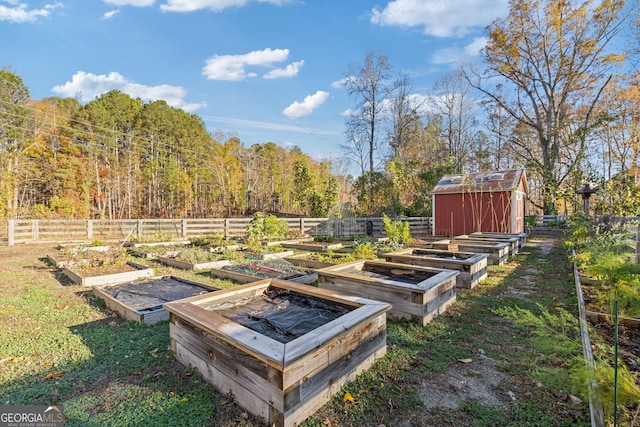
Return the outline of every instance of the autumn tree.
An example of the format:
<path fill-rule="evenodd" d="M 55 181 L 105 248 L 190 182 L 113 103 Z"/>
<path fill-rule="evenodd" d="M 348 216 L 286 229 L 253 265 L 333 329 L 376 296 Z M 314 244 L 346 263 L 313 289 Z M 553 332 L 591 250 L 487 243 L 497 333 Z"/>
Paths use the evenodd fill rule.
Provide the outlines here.
<path fill-rule="evenodd" d="M 8 70 L 2 69 L 0 73 L 0 164 L 2 168 L 2 176 L 0 176 L 0 213 L 4 212 L 9 218 L 15 218 L 18 214 L 20 187 L 20 171 L 24 166 L 22 162 L 25 153 L 33 144 L 32 134 L 37 130 L 32 118 L 32 113 L 27 104 L 29 100 L 29 91 L 19 76 Z"/>
<path fill-rule="evenodd" d="M 376 169 L 376 156 L 381 144 L 382 130 L 380 126 L 384 118 L 383 111 L 385 107 L 385 102 L 393 91 L 393 86 L 390 75 L 391 67 L 388 62 L 387 56 L 381 53 L 375 54 L 370 52 L 365 55 L 365 63 L 361 66 L 351 66 L 345 82 L 349 95 L 356 99 L 356 107 L 347 120 L 346 126 L 347 142 L 342 148 L 360 162 L 361 171 L 368 171 L 368 176 L 373 178 L 373 173 Z M 369 196 L 373 198 L 373 185 L 369 189 Z"/>
<path fill-rule="evenodd" d="M 529 170 L 540 175 L 542 183 L 542 200 L 539 206 L 546 215 L 556 212 L 556 199 L 559 188 L 577 165 L 584 154 L 587 137 L 600 123 L 600 119 L 594 112 L 604 87 L 609 83 L 611 76 L 608 66 L 620 57 L 611 53 L 613 39 L 619 31 L 621 22 L 619 16 L 624 5 L 624 0 L 598 2 L 588 1 L 577 4 L 566 0 L 511 0 L 509 16 L 496 20 L 488 27 L 489 39 L 482 55 L 488 67 L 484 74 L 469 72 L 465 74 L 472 85 L 493 101 L 503 111 L 515 119 L 519 125 L 531 131 L 521 133 L 525 138 L 512 138 L 510 142 L 523 158 Z M 495 83 L 504 84 L 504 90 L 496 90 Z"/>
<path fill-rule="evenodd" d="M 437 82 L 434 88 L 434 105 L 442 119 L 441 126 L 442 136 L 448 151 L 448 156 L 454 160 L 454 173 L 462 173 L 464 165 L 468 163 L 473 155 L 474 147 L 474 140 L 478 123 L 475 116 L 478 106 L 477 101 L 471 93 L 471 87 L 460 71 L 446 74 Z"/>
<path fill-rule="evenodd" d="M 306 162 L 299 160 L 294 165 L 294 192 L 293 196 L 298 205 L 313 217 L 323 217 L 328 216 L 338 200 L 338 182 L 335 177 L 330 176 L 323 182 L 318 176 L 309 166 Z"/>

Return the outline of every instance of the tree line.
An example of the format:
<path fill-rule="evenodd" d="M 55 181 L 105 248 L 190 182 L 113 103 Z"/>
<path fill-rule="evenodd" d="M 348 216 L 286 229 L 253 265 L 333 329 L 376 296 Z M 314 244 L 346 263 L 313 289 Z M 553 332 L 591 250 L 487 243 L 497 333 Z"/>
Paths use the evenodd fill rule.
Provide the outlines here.
<path fill-rule="evenodd" d="M 268 143 L 245 147 L 237 137 L 217 138 L 208 133 L 202 120 L 197 116 L 169 106 L 165 101 L 142 102 L 116 90 L 103 94 L 85 105 L 72 98 L 30 99 L 28 89 L 19 76 L 5 69 L 0 74 L 0 218 L 159 218 L 236 216 L 260 210 L 325 215 L 334 208 L 339 195 L 337 181 L 331 174 L 329 162 L 313 160 L 297 148 L 287 149 Z"/>
<path fill-rule="evenodd" d="M 494 21 L 487 29 L 487 42 L 477 63 L 467 63 L 441 77 L 428 93 L 417 93 L 406 73 L 395 73 L 383 52 L 367 52 L 363 63 L 349 65 L 343 83 L 356 104 L 345 121 L 344 162 L 315 161 L 297 148 L 286 149 L 269 142 L 245 147 L 238 137 L 209 134 L 200 118 L 159 101 L 146 103 L 115 90 L 104 94 L 84 105 L 71 98 L 30 99 L 28 89 L 17 74 L 5 69 L 0 72 L 0 218 L 37 217 L 121 218 L 233 216 L 261 210 L 324 216 L 333 214 L 430 216 L 430 190 L 443 174 L 526 168 L 529 184 L 529 205 L 542 214 L 569 213 L 582 209 L 578 192 L 587 182 L 599 187 L 592 204 L 598 213 L 640 215 L 640 120 L 639 13 L 623 1 L 510 0 L 509 16 Z"/>

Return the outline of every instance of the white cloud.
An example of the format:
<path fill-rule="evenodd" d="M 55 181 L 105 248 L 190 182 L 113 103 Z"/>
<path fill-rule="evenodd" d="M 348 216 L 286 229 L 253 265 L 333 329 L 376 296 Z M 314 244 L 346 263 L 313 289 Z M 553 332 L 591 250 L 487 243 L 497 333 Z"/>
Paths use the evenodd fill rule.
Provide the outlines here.
<path fill-rule="evenodd" d="M 8 7 L 0 4 L 0 21 L 5 21 L 17 23 L 34 22 L 41 17 L 48 17 L 52 11 L 57 8 L 64 7 L 62 3 L 57 2 L 52 4 L 47 4 L 40 9 L 27 9 L 27 4 L 15 2 L 16 1 L 8 1 L 7 3 L 14 7 Z"/>
<path fill-rule="evenodd" d="M 485 37 L 476 37 L 469 43 L 461 48 L 457 46 L 454 46 L 440 49 L 434 52 L 431 58 L 431 62 L 435 64 L 458 64 L 466 58 L 478 56 L 482 48 L 485 47 L 488 39 Z"/>
<path fill-rule="evenodd" d="M 329 93 L 324 91 L 317 91 L 315 94 L 305 97 L 303 101 L 301 102 L 296 101 L 283 110 L 284 115 L 290 118 L 297 118 L 311 114 L 313 111 L 315 109 L 321 105 L 327 100 Z"/>
<path fill-rule="evenodd" d="M 480 52 L 486 45 L 488 41 L 488 37 L 477 37 L 472 40 L 472 42 L 468 44 L 464 47 L 464 53 L 468 56 L 478 56 Z"/>
<path fill-rule="evenodd" d="M 280 68 L 272 70 L 265 74 L 262 78 L 269 79 L 275 79 L 285 77 L 292 77 L 296 76 L 302 67 L 305 61 L 297 61 L 290 64 L 285 68 Z"/>
<path fill-rule="evenodd" d="M 463 55 L 463 51 L 459 48 L 455 47 L 448 47 L 437 50 L 433 53 L 431 57 L 431 63 L 436 64 L 453 64 L 458 63 Z"/>
<path fill-rule="evenodd" d="M 353 110 L 349 109 L 346 109 L 339 114 L 344 117 L 349 117 L 353 114 Z"/>
<path fill-rule="evenodd" d="M 337 81 L 332 82 L 331 85 L 332 87 L 337 89 L 342 88 L 346 85 L 347 81 L 347 78 L 344 78 Z"/>
<path fill-rule="evenodd" d="M 82 102 L 88 102 L 94 99 L 100 95 L 110 91 L 116 89 L 134 98 L 140 98 L 145 101 L 164 100 L 171 106 L 177 108 L 181 108 L 188 112 L 192 112 L 207 105 L 204 103 L 186 103 L 184 99 L 186 95 L 186 91 L 182 87 L 169 85 L 147 86 L 132 82 L 117 72 L 112 72 L 107 75 L 97 75 L 80 71 L 73 75 L 72 80 L 52 88 L 53 92 L 65 97 L 76 97 Z"/>
<path fill-rule="evenodd" d="M 152 6 L 156 0 L 103 0 L 105 3 L 116 6 L 124 6 L 145 7 Z"/>
<path fill-rule="evenodd" d="M 373 8 L 371 22 L 377 24 L 389 26 L 414 27 L 422 27 L 425 34 L 439 37 L 462 36 L 467 34 L 475 27 L 485 27 L 498 17 L 505 16 L 508 11 L 508 0 L 459 0 L 455 1 L 429 0 L 395 0 L 388 3 L 384 9 Z"/>
<path fill-rule="evenodd" d="M 116 10 L 112 10 L 105 13 L 103 15 L 102 19 L 106 20 L 110 19 L 120 12 L 117 9 Z"/>
<path fill-rule="evenodd" d="M 166 3 L 160 5 L 160 9 L 167 12 L 190 12 L 203 9 L 211 10 L 215 12 L 219 12 L 227 8 L 234 7 L 240 7 L 250 2 L 250 0 L 166 0 Z M 291 0 L 257 0 L 260 2 L 269 3 L 280 6 L 290 2 Z"/>
<path fill-rule="evenodd" d="M 286 61 L 289 54 L 289 49 L 272 49 L 268 48 L 261 51 L 253 51 L 246 54 L 234 55 L 215 55 L 207 60 L 201 73 L 211 80 L 241 81 L 248 77 L 255 77 L 258 75 L 254 72 L 247 72 L 245 67 L 250 66 L 270 67 L 275 63 Z"/>

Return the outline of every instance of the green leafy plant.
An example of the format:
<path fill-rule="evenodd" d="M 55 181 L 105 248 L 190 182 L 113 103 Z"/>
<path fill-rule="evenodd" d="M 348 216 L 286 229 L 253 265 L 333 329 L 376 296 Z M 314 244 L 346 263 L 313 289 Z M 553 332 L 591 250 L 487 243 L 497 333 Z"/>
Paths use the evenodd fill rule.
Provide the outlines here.
<path fill-rule="evenodd" d="M 285 237 L 289 235 L 289 228 L 286 220 L 279 219 L 274 215 L 268 215 L 264 220 L 264 233 L 267 238 L 281 238 Z"/>
<path fill-rule="evenodd" d="M 264 239 L 285 237 L 289 235 L 289 228 L 287 222 L 284 220 L 279 219 L 274 215 L 270 215 L 266 216 L 263 212 L 256 212 L 247 225 L 246 232 L 248 244 L 252 246 Z"/>
<path fill-rule="evenodd" d="M 197 246 L 192 248 L 183 248 L 178 250 L 175 259 L 186 261 L 195 264 L 204 262 L 215 261 L 223 259 L 223 254 L 215 253 L 203 250 Z"/>
<path fill-rule="evenodd" d="M 373 259 L 377 258 L 377 249 L 374 245 L 369 242 L 358 244 L 354 246 L 354 250 L 353 254 L 356 259 Z"/>
<path fill-rule="evenodd" d="M 412 239 L 410 231 L 410 226 L 408 221 L 403 222 L 399 220 L 395 221 L 391 220 L 386 214 L 383 214 L 382 219 L 384 226 L 385 231 L 390 243 L 401 244 L 410 244 Z"/>
<path fill-rule="evenodd" d="M 197 246 L 201 246 L 206 247 L 204 246 L 215 247 L 222 246 L 225 240 L 225 236 L 223 232 L 213 232 L 213 233 L 197 237 L 190 239 L 192 245 Z"/>
<path fill-rule="evenodd" d="M 537 216 L 535 215 L 530 215 L 532 216 L 527 216 L 525 219 L 525 225 L 529 227 L 533 227 L 537 226 Z"/>

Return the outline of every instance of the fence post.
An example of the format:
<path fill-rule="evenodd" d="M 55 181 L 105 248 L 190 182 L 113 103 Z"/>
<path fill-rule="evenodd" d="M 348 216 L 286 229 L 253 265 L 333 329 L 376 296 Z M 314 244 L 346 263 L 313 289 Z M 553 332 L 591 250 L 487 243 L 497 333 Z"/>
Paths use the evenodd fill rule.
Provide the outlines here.
<path fill-rule="evenodd" d="M 300 230 L 300 235 L 302 236 L 306 235 L 305 234 L 304 218 L 300 218 L 299 224 Z"/>
<path fill-rule="evenodd" d="M 87 219 L 87 239 L 89 240 L 93 240 L 93 222 L 90 218 L 88 221 Z"/>
<path fill-rule="evenodd" d="M 32 223 L 32 238 L 35 242 L 36 241 L 39 239 L 39 224 L 38 220 L 33 220 Z"/>
<path fill-rule="evenodd" d="M 141 240 L 143 225 L 141 218 L 137 220 L 136 229 L 136 236 L 138 241 L 140 241 Z"/>
<path fill-rule="evenodd" d="M 15 241 L 15 228 L 14 230 L 15 225 L 15 221 L 11 219 L 7 221 L 8 244 L 8 246 L 10 246 L 14 245 Z"/>
<path fill-rule="evenodd" d="M 230 225 L 229 222 L 229 218 L 225 218 L 224 221 L 224 235 L 225 239 L 228 239 L 229 237 L 229 229 Z"/>
<path fill-rule="evenodd" d="M 186 239 L 187 235 L 187 220 L 186 218 L 182 220 L 182 231 L 181 229 L 182 234 L 182 238 L 185 239 Z"/>

